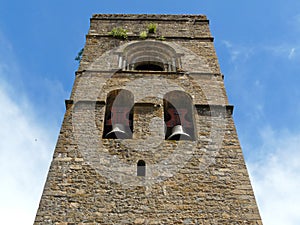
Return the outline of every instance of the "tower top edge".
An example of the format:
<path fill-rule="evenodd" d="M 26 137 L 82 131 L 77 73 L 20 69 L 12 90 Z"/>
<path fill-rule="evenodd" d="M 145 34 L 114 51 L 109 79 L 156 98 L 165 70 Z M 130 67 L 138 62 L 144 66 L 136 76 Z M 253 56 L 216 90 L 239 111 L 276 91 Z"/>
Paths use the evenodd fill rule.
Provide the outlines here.
<path fill-rule="evenodd" d="M 129 20 L 195 20 L 208 21 L 206 15 L 188 14 L 93 14 L 91 19 L 110 20 L 108 19 Z"/>

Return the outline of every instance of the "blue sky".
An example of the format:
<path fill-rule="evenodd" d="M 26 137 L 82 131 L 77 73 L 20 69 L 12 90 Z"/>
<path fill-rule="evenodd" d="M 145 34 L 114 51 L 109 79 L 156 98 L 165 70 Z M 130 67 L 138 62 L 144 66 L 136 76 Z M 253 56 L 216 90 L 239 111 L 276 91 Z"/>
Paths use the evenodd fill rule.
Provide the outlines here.
<path fill-rule="evenodd" d="M 246 161 L 263 221 L 265 225 L 296 225 L 300 223 L 300 160 L 300 89 L 300 0 L 291 0 L 266 2 L 257 0 L 247 1 L 229 0 L 225 1 L 215 0 L 206 1 L 200 0 L 190 0 L 180 1 L 176 0 L 152 1 L 133 0 L 125 1 L 116 0 L 106 1 L 94 0 L 81 2 L 77 0 L 54 1 L 30 0 L 26 1 L 0 0 L 0 123 L 1 127 L 0 134 L 0 216 L 1 224 L 32 224 L 36 212 L 64 113 L 64 98 L 68 100 L 78 63 L 73 59 L 84 44 L 89 25 L 89 19 L 93 13 L 153 13 L 176 14 L 206 14 L 210 22 L 211 31 L 215 39 L 215 45 L 230 102 L 235 106 L 234 117 Z"/>

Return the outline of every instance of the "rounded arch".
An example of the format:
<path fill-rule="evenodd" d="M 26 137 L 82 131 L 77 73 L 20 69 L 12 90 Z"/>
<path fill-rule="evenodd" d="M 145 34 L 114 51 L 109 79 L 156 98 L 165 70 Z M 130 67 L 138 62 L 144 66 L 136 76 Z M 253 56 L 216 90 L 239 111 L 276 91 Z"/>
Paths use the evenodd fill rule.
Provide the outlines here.
<path fill-rule="evenodd" d="M 134 70 L 142 68 L 142 70 L 153 69 L 161 71 L 175 71 L 181 67 L 180 62 L 179 56 L 173 48 L 168 45 L 163 43 L 160 41 L 141 41 L 130 44 L 124 48 L 122 55 L 122 61 L 123 69 L 128 70 Z M 149 66 L 139 67 L 142 65 L 147 65 Z"/>
<path fill-rule="evenodd" d="M 130 91 L 123 89 L 117 89 L 113 90 L 107 94 L 106 103 L 105 118 L 104 127 L 103 138 L 124 139 L 132 138 L 133 126 L 133 117 L 134 95 Z"/>
<path fill-rule="evenodd" d="M 134 102 L 134 96 L 132 92 L 128 90 L 124 89 L 116 89 L 112 90 L 107 94 L 106 105 L 110 105 L 110 108 L 112 105 L 119 106 L 127 106 L 130 102 L 133 106 Z"/>
<path fill-rule="evenodd" d="M 139 160 L 137 163 L 137 176 L 146 176 L 146 162 L 143 160 Z"/>
<path fill-rule="evenodd" d="M 191 96 L 187 93 L 183 91 L 175 90 L 165 94 L 163 99 L 164 105 L 164 119 L 166 126 L 165 139 L 170 140 L 195 140 L 194 122 L 193 107 L 193 101 Z"/>

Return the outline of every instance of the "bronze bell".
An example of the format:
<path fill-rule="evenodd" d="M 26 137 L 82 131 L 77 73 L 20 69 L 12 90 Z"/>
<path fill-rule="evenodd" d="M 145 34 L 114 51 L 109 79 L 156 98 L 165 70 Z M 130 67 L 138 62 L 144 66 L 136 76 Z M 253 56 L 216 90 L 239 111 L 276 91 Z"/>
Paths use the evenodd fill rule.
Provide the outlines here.
<path fill-rule="evenodd" d="M 112 126 L 112 130 L 105 135 L 105 138 L 122 139 L 125 139 L 130 138 L 128 134 L 127 134 L 125 130 L 125 126 L 122 124 L 116 123 L 118 124 L 113 124 Z"/>
<path fill-rule="evenodd" d="M 166 139 L 171 140 L 190 140 L 192 139 L 190 135 L 188 133 L 184 132 L 183 126 L 181 125 L 177 125 L 172 128 L 172 130 L 171 135 Z"/>

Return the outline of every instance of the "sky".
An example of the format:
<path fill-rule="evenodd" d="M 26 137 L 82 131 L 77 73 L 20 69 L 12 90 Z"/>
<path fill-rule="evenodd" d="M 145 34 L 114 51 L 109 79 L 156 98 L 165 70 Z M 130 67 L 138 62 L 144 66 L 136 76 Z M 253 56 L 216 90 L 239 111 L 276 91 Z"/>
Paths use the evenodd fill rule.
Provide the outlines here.
<path fill-rule="evenodd" d="M 124 1 L 116 0 L 106 1 L 94 0 L 86 1 L 70 0 L 58 1 L 30 0 L 24 1 L 0 0 L 0 157 L 0 223 L 7 225 L 28 225 L 33 223 L 65 111 L 64 100 L 69 98 L 78 64 L 74 59 L 79 51 L 84 45 L 89 26 L 89 18 L 96 13 L 141 13 L 174 14 L 205 14 L 210 21 L 210 27 L 222 72 L 225 77 L 225 84 L 229 100 L 234 107 L 234 119 L 262 219 L 265 225 L 300 225 L 300 88 L 300 0 L 251 1 L 229 0 L 225 1 L 215 0 L 206 1 L 202 0 L 173 0 L 155 1 L 132 0 Z"/>

